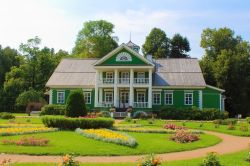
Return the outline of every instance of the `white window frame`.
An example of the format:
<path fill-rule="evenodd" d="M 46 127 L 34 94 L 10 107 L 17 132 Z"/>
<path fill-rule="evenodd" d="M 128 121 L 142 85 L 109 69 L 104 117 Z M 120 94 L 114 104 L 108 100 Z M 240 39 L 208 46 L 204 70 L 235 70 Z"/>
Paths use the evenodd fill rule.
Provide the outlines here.
<path fill-rule="evenodd" d="M 161 105 L 161 92 L 153 92 L 152 95 L 153 95 L 152 98 L 153 99 L 152 104 L 155 105 Z M 155 95 L 159 95 L 159 103 L 155 103 Z"/>
<path fill-rule="evenodd" d="M 173 105 L 173 92 L 164 92 L 164 104 L 167 105 Z M 172 97 L 171 102 L 172 103 L 167 103 L 166 100 L 167 96 L 166 98 L 166 95 L 171 95 L 171 99 Z"/>
<path fill-rule="evenodd" d="M 114 100 L 113 95 L 113 91 L 105 91 L 105 96 L 104 94 L 105 99 L 105 103 L 113 103 L 113 98 Z M 111 101 L 107 101 L 107 94 L 109 94 L 110 95 L 111 93 Z"/>
<path fill-rule="evenodd" d="M 84 96 L 85 105 L 86 104 L 91 104 L 91 92 L 83 92 Z M 87 101 L 86 99 L 87 97 Z M 88 100 L 89 98 L 89 102 Z M 87 94 L 87 95 L 86 96 L 86 94 Z"/>
<path fill-rule="evenodd" d="M 193 92 L 185 92 L 184 95 L 184 105 L 193 105 Z M 187 99 L 188 98 L 190 98 L 186 96 L 191 94 L 191 103 L 186 103 Z"/>
<path fill-rule="evenodd" d="M 114 79 L 114 75 L 113 72 L 106 72 L 106 79 Z M 109 77 L 110 76 L 112 77 Z"/>
<path fill-rule="evenodd" d="M 137 94 L 137 102 L 146 102 L 146 93 L 142 91 L 138 91 Z M 144 101 L 139 101 L 139 94 L 143 94 L 144 96 Z"/>
<path fill-rule="evenodd" d="M 57 103 L 60 104 L 64 104 L 65 102 L 65 91 L 61 90 L 59 91 L 57 91 Z M 59 98 L 59 94 L 63 94 L 63 95 L 62 99 Z"/>

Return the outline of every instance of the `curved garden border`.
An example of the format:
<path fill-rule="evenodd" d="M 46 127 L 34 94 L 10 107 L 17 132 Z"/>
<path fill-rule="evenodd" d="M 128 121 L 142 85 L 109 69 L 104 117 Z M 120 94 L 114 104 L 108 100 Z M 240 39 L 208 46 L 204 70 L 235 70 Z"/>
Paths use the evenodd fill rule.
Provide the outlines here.
<path fill-rule="evenodd" d="M 157 155 L 158 156 L 164 161 L 165 160 L 169 161 L 176 160 L 182 160 L 203 157 L 209 152 L 216 152 L 220 154 L 224 154 L 231 153 L 239 151 L 246 149 L 249 145 L 250 141 L 249 137 L 242 137 L 208 131 L 204 131 L 205 133 L 213 135 L 218 137 L 222 139 L 222 142 L 213 146 L 208 147 L 189 151 L 177 152 L 161 154 Z M 86 163 L 122 163 L 133 162 L 146 155 L 139 155 L 135 156 L 98 156 L 76 157 L 76 160 Z M 34 162 L 39 163 L 53 163 L 58 162 L 62 159 L 61 158 L 60 156 L 35 156 L 25 155 L 5 154 L 1 154 L 0 159 L 4 159 L 9 158 L 14 162 L 24 162 L 29 163 Z"/>

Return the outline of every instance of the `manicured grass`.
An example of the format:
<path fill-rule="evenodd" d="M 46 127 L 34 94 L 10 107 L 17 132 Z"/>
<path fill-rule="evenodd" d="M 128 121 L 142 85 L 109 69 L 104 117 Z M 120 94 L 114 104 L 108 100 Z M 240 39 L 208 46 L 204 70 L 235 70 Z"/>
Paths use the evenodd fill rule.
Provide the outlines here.
<path fill-rule="evenodd" d="M 134 148 L 108 143 L 87 138 L 76 133 L 72 131 L 58 131 L 60 132 L 43 133 L 35 134 L 36 137 L 41 137 L 45 138 L 50 139 L 49 146 L 43 147 L 35 147 L 7 145 L 3 145 L 0 141 L 0 148 L 0 153 L 17 153 L 22 154 L 51 155 L 60 155 L 69 153 L 73 153 L 79 155 L 128 155 L 141 154 L 158 153 L 162 153 L 195 149 L 210 146 L 220 142 L 221 140 L 217 137 L 210 135 L 205 134 L 201 134 L 201 140 L 191 143 L 182 144 L 174 142 L 170 140 L 170 134 L 141 133 L 128 132 L 128 134 L 135 138 L 137 141 L 138 145 Z M 17 139 L 24 136 L 22 135 L 20 136 L 16 136 L 0 137 L 0 140 L 5 139 Z"/>
<path fill-rule="evenodd" d="M 248 161 L 247 163 L 245 160 L 246 156 L 249 151 L 250 150 L 246 150 L 244 151 L 238 152 L 236 153 L 228 154 L 220 156 L 219 157 L 220 160 L 222 165 L 227 166 L 248 166 L 250 165 Z M 197 158 L 199 159 L 183 160 L 177 161 L 163 162 L 162 166 L 196 166 L 202 163 L 203 158 Z M 103 164 L 97 163 L 99 164 L 91 163 L 85 163 L 87 164 L 82 163 L 81 166 L 134 166 L 132 165 L 136 166 L 136 160 L 135 163 L 119 163 L 115 164 L 113 163 Z M 58 164 L 38 163 L 15 163 L 17 164 L 13 164 L 13 166 L 54 166 Z"/>
<path fill-rule="evenodd" d="M 18 123 L 33 124 L 42 124 L 41 117 L 35 117 L 29 116 L 31 117 L 17 117 L 14 119 L 0 119 L 0 124 L 3 123 L 7 124 L 8 123 Z"/>
<path fill-rule="evenodd" d="M 214 131 L 228 134 L 233 135 L 250 137 L 250 128 L 250 124 L 248 124 L 248 128 L 249 130 L 244 132 L 245 131 L 240 131 L 240 127 L 237 123 L 235 130 L 228 130 L 227 127 L 229 126 L 225 125 L 219 125 L 219 128 L 215 128 L 215 124 L 213 122 L 199 121 L 174 121 L 160 120 L 156 120 L 155 119 L 154 124 L 149 124 L 148 120 L 138 120 L 137 119 L 136 124 L 141 124 L 146 127 L 153 127 L 162 128 L 163 125 L 167 122 L 176 124 L 182 126 L 183 124 L 183 122 L 185 122 L 185 126 L 191 129 L 195 129 L 204 130 Z M 133 121 L 129 122 L 122 121 L 124 122 L 121 123 L 126 124 L 131 124 L 135 123 Z M 203 126 L 201 128 L 200 125 L 202 122 Z"/>

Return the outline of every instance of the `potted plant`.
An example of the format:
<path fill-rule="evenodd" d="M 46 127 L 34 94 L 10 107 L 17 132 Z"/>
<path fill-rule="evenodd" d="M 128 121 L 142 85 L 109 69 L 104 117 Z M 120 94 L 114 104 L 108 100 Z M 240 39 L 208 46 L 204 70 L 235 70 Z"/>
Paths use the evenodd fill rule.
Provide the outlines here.
<path fill-rule="evenodd" d="M 131 113 L 133 110 L 132 106 L 130 106 L 127 108 L 128 116 L 129 117 L 131 117 Z"/>
<path fill-rule="evenodd" d="M 116 110 L 115 106 L 113 106 L 109 109 L 112 119 L 113 117 L 113 115 Z"/>

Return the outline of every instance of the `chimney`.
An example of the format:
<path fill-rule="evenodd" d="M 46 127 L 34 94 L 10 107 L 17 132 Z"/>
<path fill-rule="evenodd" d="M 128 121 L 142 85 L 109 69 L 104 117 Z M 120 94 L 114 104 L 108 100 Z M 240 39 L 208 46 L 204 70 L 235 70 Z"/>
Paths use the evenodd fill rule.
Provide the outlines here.
<path fill-rule="evenodd" d="M 147 60 L 150 60 L 148 61 L 153 62 L 152 56 L 153 55 L 150 54 L 146 55 Z"/>

